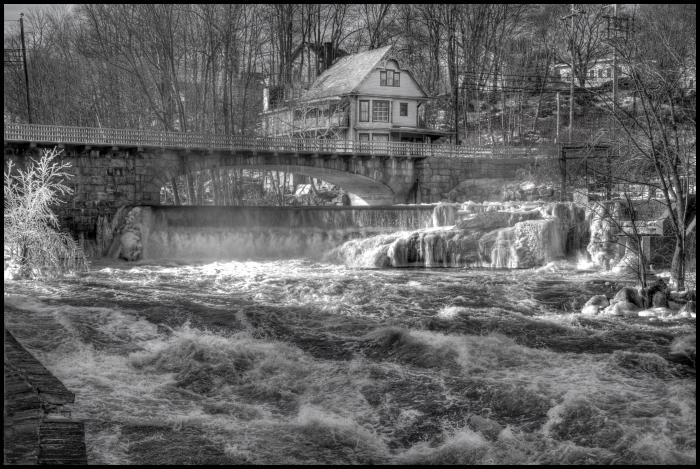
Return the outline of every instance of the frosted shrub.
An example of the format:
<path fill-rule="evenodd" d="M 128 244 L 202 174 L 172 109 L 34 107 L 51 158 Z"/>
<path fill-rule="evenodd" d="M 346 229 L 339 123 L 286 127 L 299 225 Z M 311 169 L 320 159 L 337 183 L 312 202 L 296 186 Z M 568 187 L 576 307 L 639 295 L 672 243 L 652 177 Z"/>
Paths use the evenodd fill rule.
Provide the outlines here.
<path fill-rule="evenodd" d="M 62 202 L 61 197 L 70 194 L 73 190 L 64 184 L 65 179 L 73 176 L 65 170 L 71 165 L 54 161 L 61 152 L 55 149 L 42 151 L 42 157 L 38 160 L 32 158 L 24 170 L 18 168 L 9 160 L 4 173 L 4 246 L 6 265 L 8 261 L 15 268 L 10 277 L 39 277 L 86 269 L 85 256 L 81 249 L 68 233 L 59 231 L 59 222 L 51 208 Z"/>

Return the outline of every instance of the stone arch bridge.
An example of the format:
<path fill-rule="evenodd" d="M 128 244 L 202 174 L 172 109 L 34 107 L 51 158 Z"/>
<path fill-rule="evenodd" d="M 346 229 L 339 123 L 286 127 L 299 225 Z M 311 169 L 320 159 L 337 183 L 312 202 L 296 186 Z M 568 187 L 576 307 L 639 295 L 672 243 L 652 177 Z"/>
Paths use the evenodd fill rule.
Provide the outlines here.
<path fill-rule="evenodd" d="M 512 178 L 516 170 L 534 159 L 556 157 L 558 150 L 555 146 L 509 147 L 503 149 L 396 142 L 368 142 L 333 140 L 253 137 L 123 129 L 90 128 L 6 123 L 4 130 L 5 162 L 13 158 L 19 164 L 28 157 L 38 156 L 42 148 L 61 147 L 63 159 L 70 161 L 75 177 L 70 182 L 76 191 L 61 218 L 66 219 L 74 231 L 93 231 L 96 217 L 114 211 L 117 206 L 125 204 L 160 204 L 160 188 L 173 177 L 190 172 L 220 167 L 239 167 L 285 171 L 315 177 L 337 185 L 352 194 L 353 205 L 386 205 L 410 202 L 434 202 L 462 180 L 472 178 Z"/>

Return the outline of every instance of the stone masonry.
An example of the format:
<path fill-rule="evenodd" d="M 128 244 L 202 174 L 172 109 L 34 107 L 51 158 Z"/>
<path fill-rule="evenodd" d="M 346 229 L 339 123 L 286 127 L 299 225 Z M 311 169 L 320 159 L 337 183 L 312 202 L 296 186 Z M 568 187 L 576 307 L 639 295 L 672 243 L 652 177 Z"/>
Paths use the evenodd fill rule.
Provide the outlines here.
<path fill-rule="evenodd" d="M 132 204 L 155 205 L 160 204 L 160 189 L 174 177 L 188 172 L 228 167 L 275 170 L 315 177 L 337 185 L 369 205 L 388 205 L 400 203 L 431 203 L 446 199 L 447 193 L 459 184 L 467 184 L 468 191 L 474 188 L 473 198 L 478 201 L 501 196 L 503 182 L 514 180 L 517 170 L 533 163 L 535 158 L 441 157 L 420 158 L 402 157 L 377 157 L 366 155 L 342 155 L 329 153 L 247 152 L 214 151 L 93 145 L 65 144 L 60 158 L 71 163 L 70 171 L 76 176 L 67 183 L 74 188 L 74 194 L 58 211 L 61 226 L 86 239 L 95 239 L 97 222 L 100 216 L 111 218 L 120 206 Z M 22 167 L 30 157 L 39 158 L 42 148 L 53 148 L 54 144 L 5 141 L 5 165 L 10 159 Z"/>
<path fill-rule="evenodd" d="M 474 188 L 474 201 L 497 200 L 502 196 L 502 187 L 504 183 L 515 180 L 517 169 L 526 168 L 535 162 L 535 158 L 445 158 L 435 157 L 417 161 L 415 165 L 416 173 L 419 179 L 420 199 L 423 203 L 435 202 L 447 199 L 447 193 L 461 183 L 471 182 Z"/>

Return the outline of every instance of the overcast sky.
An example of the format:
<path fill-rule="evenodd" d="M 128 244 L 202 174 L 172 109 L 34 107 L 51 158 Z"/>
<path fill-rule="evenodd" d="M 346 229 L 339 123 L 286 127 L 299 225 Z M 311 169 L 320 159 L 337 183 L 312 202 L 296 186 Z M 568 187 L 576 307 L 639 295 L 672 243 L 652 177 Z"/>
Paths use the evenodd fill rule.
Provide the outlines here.
<path fill-rule="evenodd" d="M 24 12 L 26 14 L 33 9 L 40 9 L 47 8 L 51 6 L 51 4 L 4 4 L 4 20 L 19 20 L 19 16 L 20 12 Z"/>
<path fill-rule="evenodd" d="M 25 15 L 36 10 L 47 9 L 57 4 L 4 4 L 4 30 L 6 31 L 13 26 L 17 25 L 16 21 L 19 20 L 21 12 L 25 13 Z"/>

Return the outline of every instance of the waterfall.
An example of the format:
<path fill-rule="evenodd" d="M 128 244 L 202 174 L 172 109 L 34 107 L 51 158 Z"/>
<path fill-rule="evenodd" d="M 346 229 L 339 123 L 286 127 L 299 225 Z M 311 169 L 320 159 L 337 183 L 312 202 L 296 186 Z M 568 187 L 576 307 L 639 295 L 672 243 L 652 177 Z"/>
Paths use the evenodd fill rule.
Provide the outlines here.
<path fill-rule="evenodd" d="M 433 210 L 432 219 L 432 227 L 451 226 L 455 224 L 457 208 L 458 204 L 439 203 Z"/>
<path fill-rule="evenodd" d="M 499 229 L 491 254 L 491 258 L 490 267 L 495 268 L 513 268 L 517 267 L 516 256 L 514 249 L 514 228 Z"/>
<path fill-rule="evenodd" d="M 367 240 L 340 248 L 336 252 L 350 256 L 343 259 L 347 265 L 373 267 L 391 266 L 396 267 L 481 267 L 504 268 L 529 268 L 543 265 L 554 260 L 576 255 L 585 242 L 585 236 L 588 232 L 584 210 L 572 204 L 556 203 L 537 206 L 533 205 L 491 204 L 479 207 L 472 204 L 465 210 L 456 211 L 454 226 L 443 226 L 399 233 L 382 238 L 380 243 L 373 240 Z M 447 218 L 451 204 L 437 206 L 432 217 L 441 225 Z"/>
<path fill-rule="evenodd" d="M 170 258 L 205 259 L 231 259 L 304 257 L 319 259 L 326 257 L 328 252 L 348 241 L 384 234 L 426 228 L 432 225 L 432 206 L 363 207 L 293 207 L 137 206 L 118 214 L 119 226 L 112 230 L 113 239 L 109 253 L 112 257 L 121 257 L 128 260 Z"/>

